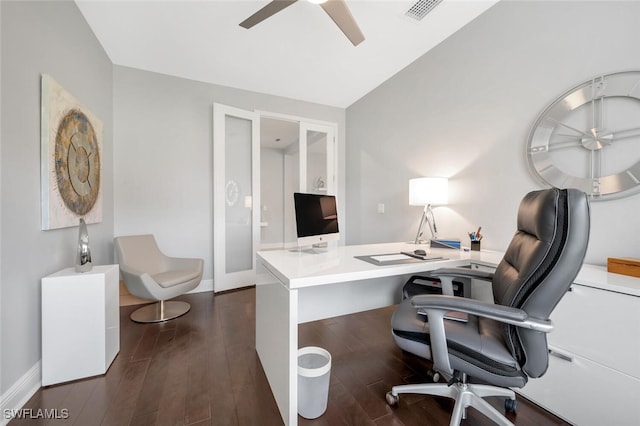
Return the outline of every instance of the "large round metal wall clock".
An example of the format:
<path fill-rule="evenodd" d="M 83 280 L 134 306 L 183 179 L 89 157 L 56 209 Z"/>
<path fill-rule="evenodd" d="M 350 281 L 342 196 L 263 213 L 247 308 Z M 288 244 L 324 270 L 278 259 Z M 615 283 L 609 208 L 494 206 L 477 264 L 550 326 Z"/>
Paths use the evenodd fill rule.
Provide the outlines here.
<path fill-rule="evenodd" d="M 598 76 L 571 89 L 552 102 L 539 116 L 532 127 L 527 142 L 527 159 L 532 170 L 543 183 L 560 188 L 578 188 L 590 195 L 592 200 L 603 200 L 626 196 L 640 191 L 640 71 L 626 71 Z"/>

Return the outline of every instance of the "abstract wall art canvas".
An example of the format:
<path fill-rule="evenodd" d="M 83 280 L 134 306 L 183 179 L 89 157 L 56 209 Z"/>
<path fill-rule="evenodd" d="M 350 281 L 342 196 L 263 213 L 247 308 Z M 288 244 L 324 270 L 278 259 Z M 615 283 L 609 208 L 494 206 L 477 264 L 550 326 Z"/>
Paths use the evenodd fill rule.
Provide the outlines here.
<path fill-rule="evenodd" d="M 41 187 L 42 209 L 42 229 L 46 230 L 77 226 L 81 217 L 88 224 L 102 222 L 102 187 L 101 182 L 103 123 L 49 75 L 42 75 L 41 125 Z"/>

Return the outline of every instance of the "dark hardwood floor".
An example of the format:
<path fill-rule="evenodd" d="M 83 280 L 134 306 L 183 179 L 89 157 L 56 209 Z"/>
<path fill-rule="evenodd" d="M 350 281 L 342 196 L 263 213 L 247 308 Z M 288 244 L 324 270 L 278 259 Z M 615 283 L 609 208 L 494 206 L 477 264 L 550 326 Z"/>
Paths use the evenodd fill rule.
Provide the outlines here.
<path fill-rule="evenodd" d="M 38 409 L 68 411 L 68 418 L 55 420 L 39 419 L 14 419 L 10 425 L 37 424 L 102 425 L 281 425 L 282 421 L 255 350 L 255 289 L 247 289 L 223 294 L 201 293 L 179 297 L 192 305 L 191 311 L 181 318 L 160 324 L 136 324 L 129 320 L 129 315 L 137 306 L 121 307 L 121 349 L 106 375 L 40 389 L 24 406 L 36 415 Z M 393 343 L 389 328 L 392 307 L 300 325 L 299 344 L 321 346 L 330 351 L 333 359 L 327 412 L 316 420 L 307 420 L 299 417 L 301 425 L 448 425 L 452 402 L 444 398 L 415 395 L 403 395 L 397 408 L 388 407 L 384 394 L 395 384 L 427 381 L 428 362 L 401 351 Z M 559 425 L 565 423 L 519 396 L 518 413 L 510 418 L 517 425 Z M 490 425 L 490 421 L 470 408 L 465 425 Z M 497 398 L 491 401 L 502 412 L 503 402 Z"/>

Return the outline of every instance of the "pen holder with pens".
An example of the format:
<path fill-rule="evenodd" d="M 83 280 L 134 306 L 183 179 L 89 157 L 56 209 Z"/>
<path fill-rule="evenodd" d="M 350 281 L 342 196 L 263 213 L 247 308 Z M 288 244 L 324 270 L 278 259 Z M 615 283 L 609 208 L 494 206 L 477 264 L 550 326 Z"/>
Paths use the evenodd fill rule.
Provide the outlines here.
<path fill-rule="evenodd" d="M 481 242 L 482 236 L 480 232 L 481 231 L 481 227 L 480 226 L 476 232 L 470 232 L 469 235 L 471 241 L 470 244 L 470 249 L 473 251 L 480 251 L 481 249 Z"/>

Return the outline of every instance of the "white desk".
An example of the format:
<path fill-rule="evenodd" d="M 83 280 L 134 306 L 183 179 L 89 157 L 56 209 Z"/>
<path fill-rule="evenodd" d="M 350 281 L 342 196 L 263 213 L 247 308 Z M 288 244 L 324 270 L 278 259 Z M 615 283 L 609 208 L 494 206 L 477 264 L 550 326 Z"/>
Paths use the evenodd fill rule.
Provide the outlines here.
<path fill-rule="evenodd" d="M 416 250 L 417 245 L 401 243 L 350 246 L 340 246 L 324 253 L 316 254 L 283 250 L 259 252 L 257 256 L 256 305 L 256 349 L 285 424 L 297 425 L 297 370 L 298 324 L 320 319 L 392 305 L 400 301 L 400 287 L 411 275 L 439 268 L 469 265 L 473 262 L 494 267 L 500 260 L 503 254 L 495 252 L 467 252 L 456 250 L 422 248 L 434 255 L 443 256 L 444 259 L 424 262 L 379 266 L 355 258 L 355 256 L 396 253 Z"/>

